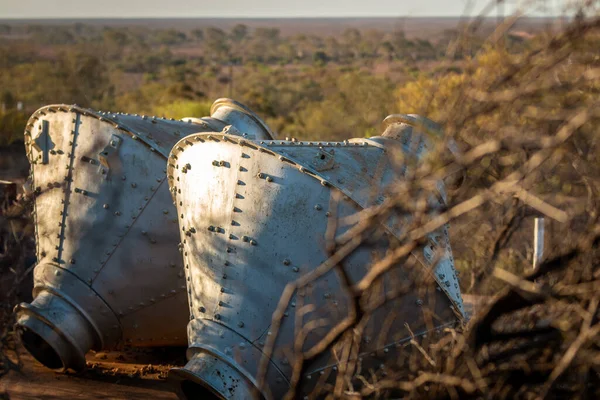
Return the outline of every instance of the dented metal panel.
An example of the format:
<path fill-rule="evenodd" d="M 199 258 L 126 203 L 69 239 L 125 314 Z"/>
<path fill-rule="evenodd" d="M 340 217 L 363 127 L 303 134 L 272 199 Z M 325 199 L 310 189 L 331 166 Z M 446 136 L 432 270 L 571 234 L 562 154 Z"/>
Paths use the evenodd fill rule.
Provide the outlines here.
<path fill-rule="evenodd" d="M 248 140 L 226 134 L 196 134 L 177 144 L 171 153 L 168 171 L 170 189 L 177 204 L 190 309 L 188 365 L 171 373 L 180 398 L 195 398 L 205 389 L 220 398 L 234 399 L 248 397 L 257 386 L 254 381 L 265 340 L 270 334 L 271 317 L 286 284 L 313 270 L 329 257 L 325 241 L 325 231 L 334 215 L 342 221 L 354 221 L 336 226 L 336 236 L 345 233 L 357 223 L 352 217 L 365 208 L 385 202 L 387 184 L 402 178 L 402 172 L 391 168 L 389 151 L 399 145 L 394 138 L 358 139 L 345 142 L 306 142 L 271 140 Z M 430 235 L 431 244 L 412 254 L 439 284 L 404 296 L 374 312 L 367 325 L 360 357 L 364 367 L 375 366 L 396 355 L 396 347 L 410 339 L 405 323 L 418 335 L 426 333 L 425 308 L 438 316 L 436 327 L 451 324 L 462 316 L 462 302 L 459 289 L 444 282 L 455 277 L 447 228 Z M 280 398 L 286 390 L 291 376 L 290 350 L 297 327 L 294 316 L 296 308 L 309 304 L 314 307 L 302 320 L 303 326 L 320 321 L 324 325 L 307 336 L 307 345 L 315 344 L 335 324 L 347 316 L 350 300 L 337 274 L 332 270 L 309 287 L 296 293 L 284 317 L 267 376 L 268 388 L 262 395 L 266 398 Z M 353 284 L 361 279 L 375 261 L 384 257 L 393 237 L 401 234 L 403 226 L 399 215 L 386 223 L 381 231 L 353 252 L 344 265 Z M 382 293 L 389 293 L 411 279 L 415 270 L 397 265 L 379 283 Z M 329 353 L 311 363 L 303 382 L 303 390 L 310 390 L 312 374 L 335 373 L 337 366 Z M 235 378 L 215 380 L 215 371 L 235 371 Z M 392 314 L 394 322 L 385 330 L 381 322 Z M 432 268 L 432 251 L 440 261 Z M 330 202 L 334 194 L 339 195 L 340 203 Z M 441 195 L 430 201 L 441 204 Z M 409 141 L 420 139 L 417 135 Z"/>
<path fill-rule="evenodd" d="M 187 292 L 179 243 L 177 215 L 166 182 L 166 156 L 174 144 L 192 133 L 212 131 L 211 126 L 217 125 L 222 129 L 229 128 L 228 107 L 238 112 L 239 104 L 226 99 L 220 101 L 219 118 L 210 118 L 212 125 L 125 114 L 97 112 L 74 106 L 57 105 L 41 108 L 30 119 L 25 132 L 26 149 L 31 165 L 31 177 L 36 194 L 34 214 L 38 263 L 34 273 L 34 302 L 16 307 L 18 329 L 25 346 L 39 361 L 54 369 L 82 369 L 85 365 L 85 353 L 90 349 L 97 350 L 111 348 L 123 343 L 139 346 L 183 345 L 186 340 L 185 328 L 188 321 Z M 253 132 L 255 136 L 262 133 L 259 126 Z"/>

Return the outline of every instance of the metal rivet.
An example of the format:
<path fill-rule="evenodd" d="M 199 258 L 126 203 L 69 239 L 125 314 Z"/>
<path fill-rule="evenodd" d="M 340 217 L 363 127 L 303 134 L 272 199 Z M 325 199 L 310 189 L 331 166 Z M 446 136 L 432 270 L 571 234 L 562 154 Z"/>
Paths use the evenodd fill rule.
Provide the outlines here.
<path fill-rule="evenodd" d="M 211 226 L 208 227 L 208 230 L 211 231 L 215 231 L 215 227 L 211 225 Z"/>
<path fill-rule="evenodd" d="M 299 272 L 299 268 L 298 267 L 294 267 L 292 268 L 293 272 Z"/>
<path fill-rule="evenodd" d="M 201 306 L 199 308 L 198 306 L 198 311 L 202 313 L 206 312 L 205 311 L 205 307 Z"/>
<path fill-rule="evenodd" d="M 70 263 L 73 264 L 77 263 L 76 262 L 76 260 L 72 258 L 71 260 L 70 258 Z"/>
<path fill-rule="evenodd" d="M 257 244 L 257 242 L 253 239 L 251 239 L 250 242 L 250 244 L 256 246 Z"/>
<path fill-rule="evenodd" d="M 215 314 L 214 317 L 216 320 L 220 320 L 221 316 L 219 314 Z"/>
<path fill-rule="evenodd" d="M 249 241 L 249 237 L 247 236 L 242 236 L 242 240 L 245 242 L 248 242 Z"/>
<path fill-rule="evenodd" d="M 287 266 L 291 264 L 291 261 L 288 259 L 284 259 L 283 262 L 283 264 Z"/>
<path fill-rule="evenodd" d="M 109 208 L 109 204 L 103 204 L 103 208 L 106 209 L 108 209 Z"/>
<path fill-rule="evenodd" d="M 322 210 L 322 206 L 320 204 L 316 204 L 314 207 L 314 209 L 318 211 L 321 210 Z"/>
<path fill-rule="evenodd" d="M 268 182 L 273 182 L 273 178 L 269 176 L 266 178 L 267 183 Z"/>

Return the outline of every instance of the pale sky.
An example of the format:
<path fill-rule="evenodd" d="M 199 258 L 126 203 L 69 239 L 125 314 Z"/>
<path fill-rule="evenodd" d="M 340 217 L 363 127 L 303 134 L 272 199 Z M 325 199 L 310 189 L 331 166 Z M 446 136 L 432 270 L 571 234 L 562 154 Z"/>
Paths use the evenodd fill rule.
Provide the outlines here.
<path fill-rule="evenodd" d="M 335 0 L 0 0 L 0 18 L 86 18 L 119 17 L 123 18 L 142 17 L 185 17 L 189 18 L 202 17 L 350 17 L 385 16 L 391 17 L 406 16 L 459 16 L 467 14 L 474 15 L 479 13 L 490 0 L 349 0 L 345 1 Z M 537 0 L 539 4 L 545 4 L 550 11 L 540 11 L 532 14 L 540 16 L 557 15 L 554 11 L 569 0 Z M 507 0 L 503 10 L 508 14 L 515 10 L 519 0 Z M 468 3 L 474 4 L 470 12 L 465 12 Z"/>

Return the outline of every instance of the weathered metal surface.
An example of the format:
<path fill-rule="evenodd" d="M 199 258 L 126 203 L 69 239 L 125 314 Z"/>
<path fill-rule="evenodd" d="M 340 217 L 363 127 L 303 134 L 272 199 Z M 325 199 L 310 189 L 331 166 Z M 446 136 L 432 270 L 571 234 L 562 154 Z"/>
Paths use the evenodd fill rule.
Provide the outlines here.
<path fill-rule="evenodd" d="M 166 157 L 176 142 L 195 132 L 211 132 L 215 129 L 208 124 L 178 121 L 161 118 L 114 113 L 95 112 L 75 106 L 58 105 L 41 108 L 30 119 L 25 131 L 26 149 L 31 165 L 31 177 L 36 194 L 34 214 L 38 263 L 34 272 L 34 302 L 16 306 L 17 327 L 25 346 L 40 362 L 53 369 L 82 369 L 85 365 L 84 355 L 87 351 L 111 348 L 123 342 L 135 346 L 184 345 L 186 338 L 185 327 L 189 318 L 182 262 L 178 247 L 178 221 L 166 181 Z M 210 118 L 211 124 L 241 135 L 270 137 L 268 132 L 261 131 L 259 118 L 252 116 L 258 127 L 248 123 L 237 129 L 230 126 L 228 109 L 243 107 L 225 98 L 216 108 L 219 118 Z"/>
<path fill-rule="evenodd" d="M 247 140 L 227 134 L 196 134 L 177 144 L 171 153 L 168 170 L 169 185 L 177 206 L 190 309 L 188 365 L 171 373 L 179 396 L 185 400 L 210 394 L 218 398 L 237 399 L 250 397 L 256 385 L 256 375 L 266 338 L 270 335 L 271 318 L 285 285 L 317 267 L 329 257 L 325 247 L 325 232 L 334 215 L 341 222 L 336 228 L 336 236 L 345 233 L 357 223 L 355 215 L 364 209 L 385 202 L 387 185 L 402 178 L 406 171 L 392 166 L 400 147 L 405 155 L 415 154 L 414 146 L 422 147 L 423 137 L 407 130 L 399 136 L 356 139 L 343 142 L 300 142 L 293 140 Z M 422 265 L 418 272 L 433 275 L 438 284 L 405 295 L 374 312 L 366 326 L 360 356 L 364 368 L 377 367 L 394 354 L 398 346 L 410 339 L 405 323 L 419 336 L 428 332 L 424 316 L 429 310 L 439 317 L 430 329 L 453 323 L 464 314 L 447 232 L 445 227 L 429 235 L 429 244 L 412 254 Z M 280 398 L 288 388 L 293 360 L 289 359 L 298 321 L 304 326 L 320 321 L 323 325 L 306 336 L 307 348 L 315 344 L 333 326 L 348 314 L 350 300 L 335 272 L 331 271 L 294 296 L 284 318 L 267 373 L 268 389 L 261 394 L 266 398 Z M 345 261 L 344 266 L 352 282 L 360 280 L 375 261 L 384 257 L 391 241 L 402 232 L 406 216 L 393 215 L 367 243 L 358 247 Z M 335 373 L 337 365 L 331 354 L 326 354 L 311 363 L 302 384 L 306 391 L 323 374 Z M 383 294 L 399 288 L 411 279 L 416 270 L 398 265 L 377 282 Z M 294 316 L 296 309 L 311 303 L 313 308 L 298 320 Z M 441 193 L 430 202 L 441 206 L 444 197 Z M 340 203 L 331 203 L 332 193 L 340 195 Z M 382 322 L 391 315 L 393 320 L 386 329 Z"/>

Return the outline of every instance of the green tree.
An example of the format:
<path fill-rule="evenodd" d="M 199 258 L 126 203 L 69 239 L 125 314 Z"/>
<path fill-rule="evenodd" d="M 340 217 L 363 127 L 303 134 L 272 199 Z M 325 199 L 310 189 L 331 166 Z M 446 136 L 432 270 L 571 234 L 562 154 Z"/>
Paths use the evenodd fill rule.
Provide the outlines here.
<path fill-rule="evenodd" d="M 248 33 L 248 28 L 246 25 L 242 24 L 237 24 L 232 28 L 231 35 L 231 39 L 235 42 L 242 42 L 247 37 Z"/>

